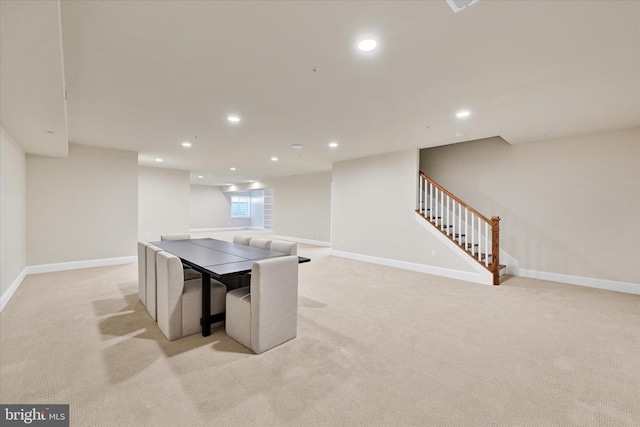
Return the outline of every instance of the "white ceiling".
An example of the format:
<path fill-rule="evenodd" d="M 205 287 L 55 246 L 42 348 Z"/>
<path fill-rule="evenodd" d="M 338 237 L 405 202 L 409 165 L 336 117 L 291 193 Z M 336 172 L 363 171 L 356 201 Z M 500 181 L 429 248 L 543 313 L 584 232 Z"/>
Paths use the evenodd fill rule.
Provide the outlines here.
<path fill-rule="evenodd" d="M 68 142 L 136 151 L 141 165 L 191 170 L 193 183 L 223 184 L 331 170 L 333 162 L 412 148 L 424 148 L 499 135 L 512 144 L 587 133 L 640 126 L 640 1 L 481 1 L 455 14 L 445 1 L 400 1 L 61 1 L 59 26 L 57 2 L 16 2 L 2 0 L 2 42 L 1 121 L 6 130 L 31 153 L 65 156 L 64 84 L 66 79 Z M 378 48 L 369 54 L 357 51 L 356 42 L 368 34 L 378 39 Z M 473 113 L 467 120 L 458 119 L 455 113 L 464 107 Z M 242 116 L 242 122 L 233 125 L 225 119 L 230 112 Z M 50 129 L 64 139 L 52 145 Z M 188 150 L 179 144 L 187 139 L 194 144 Z M 64 66 L 64 75 L 56 67 L 56 57 Z M 339 142 L 337 150 L 328 148 L 329 141 Z M 292 150 L 291 144 L 304 144 L 303 150 Z"/>

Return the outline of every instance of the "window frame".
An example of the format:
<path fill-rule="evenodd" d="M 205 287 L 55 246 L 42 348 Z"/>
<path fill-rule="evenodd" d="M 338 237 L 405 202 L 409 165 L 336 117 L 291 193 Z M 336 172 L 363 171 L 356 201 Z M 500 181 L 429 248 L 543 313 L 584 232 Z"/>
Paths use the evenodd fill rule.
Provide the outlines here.
<path fill-rule="evenodd" d="M 251 195 L 231 195 L 230 200 L 230 215 L 232 219 L 244 219 L 251 218 Z M 244 206 L 246 206 L 246 212 L 244 212 Z M 246 199 L 244 200 L 233 200 L 235 199 Z"/>

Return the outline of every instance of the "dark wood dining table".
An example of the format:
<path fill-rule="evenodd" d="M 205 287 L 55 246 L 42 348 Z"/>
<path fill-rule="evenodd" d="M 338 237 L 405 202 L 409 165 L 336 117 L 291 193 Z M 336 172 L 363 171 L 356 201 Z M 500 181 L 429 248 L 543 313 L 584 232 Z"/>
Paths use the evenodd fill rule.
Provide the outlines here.
<path fill-rule="evenodd" d="M 183 263 L 202 274 L 202 335 L 206 337 L 211 334 L 211 324 L 224 320 L 225 312 L 211 316 L 211 291 L 210 282 L 211 278 L 222 281 L 230 277 L 244 274 L 250 272 L 255 261 L 289 255 L 284 253 L 277 252 L 210 238 L 202 238 L 198 239 L 176 240 L 149 242 L 167 252 L 180 258 Z M 309 262 L 310 258 L 298 257 L 299 263 Z"/>

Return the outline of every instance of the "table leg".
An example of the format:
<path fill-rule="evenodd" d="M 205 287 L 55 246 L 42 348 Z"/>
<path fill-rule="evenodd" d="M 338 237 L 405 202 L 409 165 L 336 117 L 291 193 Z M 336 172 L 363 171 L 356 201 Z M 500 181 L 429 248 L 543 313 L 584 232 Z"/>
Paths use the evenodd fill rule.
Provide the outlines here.
<path fill-rule="evenodd" d="M 211 335 L 211 309 L 210 305 L 211 301 L 211 277 L 210 273 L 203 272 L 202 275 L 202 335 L 205 337 Z"/>

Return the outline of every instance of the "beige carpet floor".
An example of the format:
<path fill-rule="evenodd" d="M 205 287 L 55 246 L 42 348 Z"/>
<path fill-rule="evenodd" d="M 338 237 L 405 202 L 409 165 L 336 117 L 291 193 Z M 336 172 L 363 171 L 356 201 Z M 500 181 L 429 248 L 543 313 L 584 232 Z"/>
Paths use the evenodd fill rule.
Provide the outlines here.
<path fill-rule="evenodd" d="M 543 426 L 640 426 L 640 296 L 515 277 L 510 278 L 498 287 L 485 286 L 330 256 L 330 249 L 299 244 L 299 254 L 313 258 L 311 263 L 300 265 L 298 338 L 261 355 L 253 354 L 227 336 L 221 327 L 206 339 L 198 334 L 168 343 L 137 298 L 137 264 L 29 275 L 0 315 L 0 403 L 69 403 L 72 426 Z M 206 234 L 230 240 L 234 232 Z"/>

